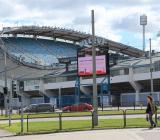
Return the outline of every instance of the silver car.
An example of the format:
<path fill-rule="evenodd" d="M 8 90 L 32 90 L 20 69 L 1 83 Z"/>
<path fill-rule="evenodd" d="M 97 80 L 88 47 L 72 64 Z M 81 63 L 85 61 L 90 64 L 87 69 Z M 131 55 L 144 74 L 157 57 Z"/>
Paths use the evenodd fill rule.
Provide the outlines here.
<path fill-rule="evenodd" d="M 49 103 L 42 103 L 40 104 L 32 104 L 24 108 L 24 112 L 36 113 L 39 112 L 54 112 L 54 105 Z"/>

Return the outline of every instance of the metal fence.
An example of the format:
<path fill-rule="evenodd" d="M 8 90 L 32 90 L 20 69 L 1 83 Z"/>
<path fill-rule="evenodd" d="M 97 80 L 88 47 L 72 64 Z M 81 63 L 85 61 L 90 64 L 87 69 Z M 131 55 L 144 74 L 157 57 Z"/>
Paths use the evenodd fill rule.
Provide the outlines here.
<path fill-rule="evenodd" d="M 145 109 L 141 108 L 136 108 L 136 106 L 134 107 L 125 109 L 121 109 L 120 107 L 112 109 L 99 110 L 99 116 L 98 114 L 99 120 L 99 126 L 94 126 L 93 119 L 93 111 L 83 112 L 62 112 L 42 113 L 34 113 L 26 114 L 25 118 L 23 119 L 27 120 L 23 122 L 23 127 L 26 127 L 26 132 L 41 132 L 48 131 L 46 132 L 60 131 L 70 130 L 75 129 L 79 129 L 77 128 L 76 127 L 76 123 L 78 123 L 73 121 L 76 120 L 80 122 L 86 121 L 87 125 L 86 128 L 89 129 L 93 129 L 102 128 L 101 125 L 104 128 L 113 128 L 112 123 L 111 125 L 110 121 L 112 121 L 112 117 L 115 118 L 114 121 L 118 120 L 119 121 L 118 123 L 114 128 L 120 128 L 132 127 L 132 125 L 130 123 L 130 115 L 137 115 L 137 117 L 143 119 L 145 122 L 145 124 L 142 124 L 146 127 L 147 125 L 145 125 L 150 123 L 146 122 L 145 119 L 146 118 L 138 117 L 138 115 L 146 114 L 145 113 Z M 50 121 L 50 126 L 51 127 L 42 129 L 40 128 L 33 130 L 35 129 L 33 129 L 36 122 L 42 122 L 44 123 L 48 121 Z M 159 108 L 155 114 L 155 121 L 157 124 L 158 126 L 158 121 L 160 117 L 157 116 L 160 114 L 160 110 Z M 66 129 L 66 122 L 71 123 L 73 123 L 72 124 L 71 128 L 67 127 Z M 106 124 L 104 125 L 102 121 L 103 120 L 108 120 Z M 1 115 L 4 115 L 3 110 L 1 110 Z M 21 129 L 21 133 L 23 133 L 25 129 Z M 141 123 L 141 120 L 137 120 L 140 121 L 137 123 Z M 42 126 L 39 126 L 43 128 L 43 123 Z M 134 121 L 132 124 L 133 124 L 134 127 Z M 140 127 L 142 126 L 138 124 Z M 110 123 L 110 127 L 109 125 Z"/>
<path fill-rule="evenodd" d="M 88 117 L 88 121 L 90 125 L 88 125 L 88 128 L 91 129 L 96 129 L 97 127 L 98 126 L 94 126 L 93 119 L 93 111 L 90 112 L 88 112 L 88 115 L 84 115 L 74 116 L 68 115 L 71 113 L 77 113 L 77 112 L 71 112 L 66 115 L 67 114 L 62 112 L 56 113 L 52 113 L 53 116 L 51 118 L 51 113 L 41 113 L 41 115 L 46 114 L 44 115 L 48 115 L 48 116 L 44 118 L 50 118 L 54 119 L 52 120 L 57 122 L 57 126 L 56 130 L 59 131 L 65 130 L 65 127 L 63 130 L 63 125 L 66 119 L 63 118 L 68 118 L 72 117 L 73 121 L 75 118 L 76 117 L 82 117 L 80 118 Z M 106 117 L 113 116 L 117 116 L 119 117 L 118 121 L 119 119 L 121 122 L 119 126 L 116 127 L 121 128 L 126 128 L 128 124 L 127 125 L 128 116 L 132 114 L 133 115 L 137 115 L 144 114 L 145 112 L 146 111 L 142 109 L 128 109 L 122 110 L 124 109 L 121 109 L 117 110 L 106 110 L 102 111 L 103 113 L 102 115 L 99 111 L 99 115 L 97 116 L 102 116 Z M 27 117 L 27 132 L 33 132 L 29 129 L 33 127 L 30 125 L 35 125 L 33 124 L 35 123 L 31 124 L 30 123 L 32 119 L 38 119 L 43 117 L 39 117 L 40 114 L 38 113 L 34 113 L 36 114 L 28 114 Z M 158 115 L 160 112 L 157 112 L 155 115 L 155 121 L 158 125 L 157 113 Z M 142 111 L 142 110 L 144 111 L 144 113 L 142 112 L 138 113 L 134 113 L 134 111 Z M 111 114 L 108 112 L 112 112 L 113 111 L 116 113 Z M 130 111 L 133 111 L 133 113 L 130 113 Z M 110 120 L 111 119 L 108 119 L 108 123 Z M 84 113 L 84 112 L 80 112 L 82 113 Z M 111 128 L 113 127 L 111 126 L 110 126 Z M 75 125 L 77 124 L 72 124 Z M 145 121 L 145 118 L 144 119 Z M 99 120 L 100 122 L 100 119 Z M 104 127 L 105 129 L 105 126 Z"/>
<path fill-rule="evenodd" d="M 50 122 L 52 118 L 53 119 L 52 121 L 58 122 L 58 128 L 57 126 L 56 130 L 63 130 L 63 118 L 69 118 L 73 117 L 71 118 L 82 117 L 80 118 L 86 117 L 90 117 L 90 123 L 92 127 L 93 128 L 94 128 L 93 123 L 93 113 L 92 111 L 90 112 L 69 112 L 71 113 L 67 112 L 63 112 L 47 113 L 35 113 L 27 114 L 26 122 L 28 123 L 26 123 L 27 127 L 26 125 L 27 132 L 29 132 L 29 128 L 30 120 L 37 119 L 50 119 Z M 85 115 L 78 115 L 80 114 L 76 115 L 76 114 L 72 116 L 68 114 L 70 114 L 70 113 L 74 114 L 75 113 L 89 113 Z"/>

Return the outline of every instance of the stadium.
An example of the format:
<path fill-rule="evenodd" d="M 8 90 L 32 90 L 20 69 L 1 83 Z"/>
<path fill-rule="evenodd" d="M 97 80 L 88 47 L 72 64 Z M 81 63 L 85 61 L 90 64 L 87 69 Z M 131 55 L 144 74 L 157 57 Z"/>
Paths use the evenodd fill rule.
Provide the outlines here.
<path fill-rule="evenodd" d="M 1 107 L 4 103 L 4 94 L 3 88 L 5 87 L 5 83 L 7 80 L 7 86 L 12 99 L 11 108 L 17 108 L 21 105 L 19 98 L 23 91 L 24 99 L 24 106 L 27 106 L 31 104 L 44 103 L 51 103 L 55 105 L 55 107 L 63 107 L 67 105 L 71 105 L 79 102 L 92 103 L 92 78 L 88 76 L 78 78 L 77 71 L 77 53 L 79 49 L 88 48 L 91 44 L 91 35 L 89 34 L 69 29 L 55 27 L 39 26 L 22 26 L 18 27 L 4 27 L 1 32 L 0 47 L 0 85 Z M 106 50 L 109 55 L 108 63 L 110 67 L 110 72 L 105 75 L 101 75 L 97 76 L 98 98 L 98 106 L 132 106 L 133 104 L 146 105 L 146 95 L 152 94 L 155 101 L 160 101 L 160 53 L 152 51 L 152 70 L 151 67 L 149 52 L 145 52 L 133 46 L 126 45 L 121 43 L 112 41 L 102 37 L 96 36 L 96 46 L 100 49 L 102 48 Z M 151 91 L 151 75 L 153 78 L 153 94 Z M 19 85 L 22 85 L 22 92 L 19 92 Z M 23 81 L 22 84 L 17 81 Z M 4 58 L 6 53 L 6 59 Z"/>

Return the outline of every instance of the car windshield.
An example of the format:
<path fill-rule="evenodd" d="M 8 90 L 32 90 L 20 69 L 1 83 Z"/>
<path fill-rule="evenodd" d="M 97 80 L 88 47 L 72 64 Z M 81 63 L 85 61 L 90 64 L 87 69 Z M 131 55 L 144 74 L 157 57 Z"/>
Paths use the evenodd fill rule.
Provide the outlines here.
<path fill-rule="evenodd" d="M 30 109 L 31 108 L 35 108 L 37 106 L 35 105 L 30 105 L 26 108 Z"/>

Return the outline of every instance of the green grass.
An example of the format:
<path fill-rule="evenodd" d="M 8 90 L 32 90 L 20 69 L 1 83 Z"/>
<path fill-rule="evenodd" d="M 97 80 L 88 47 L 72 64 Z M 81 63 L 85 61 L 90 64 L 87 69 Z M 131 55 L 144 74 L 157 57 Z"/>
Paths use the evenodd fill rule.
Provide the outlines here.
<path fill-rule="evenodd" d="M 86 116 L 91 115 L 91 112 L 66 112 L 61 114 L 63 115 L 61 116 Z M 98 114 L 101 115 L 115 115 L 113 114 L 119 115 L 117 114 L 122 115 L 123 113 L 121 110 L 117 111 L 119 110 L 114 110 L 112 111 L 99 111 Z M 58 115 L 59 114 L 55 113 L 50 114 L 52 113 L 48 114 L 34 114 L 29 116 L 29 118 L 45 117 L 58 117 Z M 144 114 L 145 112 L 145 110 L 129 110 L 128 109 L 127 114 Z M 22 116 L 16 114 L 12 114 L 11 117 L 13 119 L 18 119 Z M 8 119 L 8 117 L 6 117 L 3 115 L 4 116 L 0 116 L 0 119 Z M 27 118 L 27 114 L 24 114 L 24 118 Z"/>
<path fill-rule="evenodd" d="M 59 132 L 59 125 L 58 121 L 47 121 L 43 122 L 29 122 L 29 130 L 28 134 L 31 133 L 35 133 L 52 132 Z M 62 130 L 60 131 L 67 131 L 84 130 L 91 130 L 92 128 L 92 124 L 91 120 L 67 120 L 62 122 Z M 123 119 L 100 119 L 99 121 L 99 125 L 94 128 L 95 129 L 100 129 L 117 128 L 123 128 Z M 128 119 L 127 120 L 127 124 L 126 128 L 130 128 L 145 127 L 149 127 L 149 123 L 147 122 L 146 122 L 145 118 L 130 118 Z M 19 134 L 20 132 L 20 123 L 13 123 L 11 127 L 8 126 L 8 124 L 1 124 L 0 127 L 2 129 L 9 130 L 7 131 L 13 132 Z M 24 133 L 27 133 L 26 126 L 27 126 L 25 122 L 24 124 Z"/>

